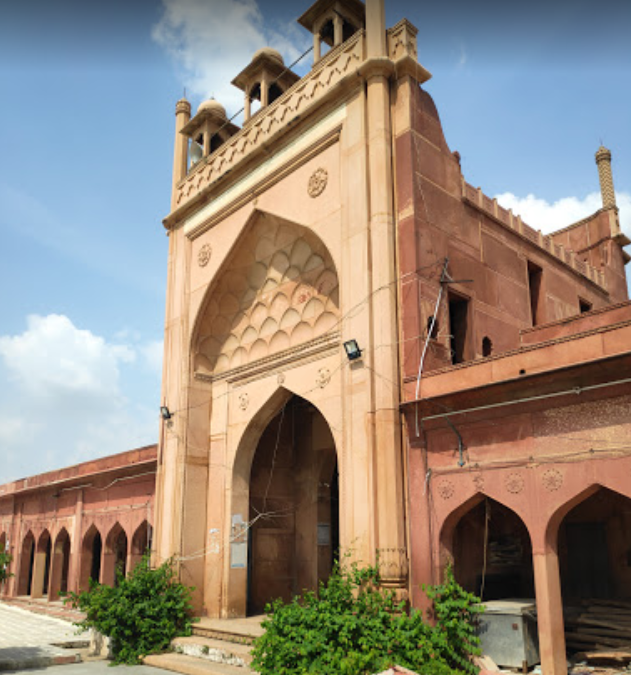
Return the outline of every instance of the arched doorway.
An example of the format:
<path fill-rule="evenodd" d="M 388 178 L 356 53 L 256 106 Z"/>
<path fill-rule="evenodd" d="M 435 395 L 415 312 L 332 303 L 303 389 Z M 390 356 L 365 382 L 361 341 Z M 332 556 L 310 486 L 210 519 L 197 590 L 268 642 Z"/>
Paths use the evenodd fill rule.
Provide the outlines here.
<path fill-rule="evenodd" d="M 44 530 L 38 539 L 34 559 L 32 575 L 31 590 L 30 595 L 34 598 L 39 598 L 48 594 L 49 581 L 50 577 L 50 566 L 52 555 L 52 541 L 48 530 Z"/>
<path fill-rule="evenodd" d="M 119 523 L 116 523 L 110 531 L 107 537 L 104 559 L 103 579 L 103 583 L 113 586 L 117 584 L 118 572 L 125 577 L 127 570 L 127 560 L 128 540 L 125 531 Z"/>
<path fill-rule="evenodd" d="M 454 574 L 457 581 L 464 589 L 477 595 L 485 601 L 513 598 L 535 598 L 531 540 L 527 529 L 520 517 L 510 509 L 490 497 L 485 497 L 462 516 L 453 530 L 453 539 L 450 547 L 454 562 Z"/>
<path fill-rule="evenodd" d="M 605 646 L 613 651 L 629 642 L 623 628 L 631 621 L 631 499 L 605 488 L 600 489 L 572 508 L 561 521 L 558 532 L 558 554 L 565 619 L 566 643 L 569 652 L 592 651 Z"/>
<path fill-rule="evenodd" d="M 249 615 L 262 613 L 267 603 L 276 598 L 288 600 L 307 589 L 316 590 L 319 581 L 328 578 L 339 543 L 339 524 L 337 459 L 334 440 L 329 427 L 321 413 L 307 401 L 292 395 L 265 428 L 256 447 L 249 477 L 249 500 L 247 552 L 247 611 Z"/>
<path fill-rule="evenodd" d="M 102 539 L 100 533 L 95 525 L 91 525 L 83 538 L 81 560 L 80 586 L 81 590 L 87 590 L 90 584 L 90 579 L 100 583 L 101 577 Z"/>
<path fill-rule="evenodd" d="M 9 553 L 9 548 L 8 539 L 6 533 L 4 531 L 0 536 L 0 553 Z M 9 571 L 7 568 L 10 566 L 4 564 L 4 569 L 1 571 Z M 0 591 L 3 591 L 4 581 L 0 586 Z"/>
<path fill-rule="evenodd" d="M 147 554 L 150 548 L 150 524 L 145 520 L 137 528 L 132 538 L 131 553 L 130 561 L 131 571 L 140 561 L 145 554 Z"/>
<path fill-rule="evenodd" d="M 30 530 L 23 539 L 20 558 L 20 568 L 17 586 L 17 595 L 30 595 L 32 587 L 34 562 L 35 558 L 35 539 L 33 534 Z"/>
<path fill-rule="evenodd" d="M 51 571 L 51 581 L 49 595 L 50 600 L 56 600 L 60 593 L 66 593 L 68 590 L 68 584 L 71 544 L 70 537 L 66 529 L 62 528 L 55 541 L 53 552 Z"/>

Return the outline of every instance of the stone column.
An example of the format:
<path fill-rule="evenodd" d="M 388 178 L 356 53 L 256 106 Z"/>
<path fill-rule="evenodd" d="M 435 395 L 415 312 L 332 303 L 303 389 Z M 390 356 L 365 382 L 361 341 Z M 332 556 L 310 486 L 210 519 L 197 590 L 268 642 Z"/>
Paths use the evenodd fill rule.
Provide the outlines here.
<path fill-rule="evenodd" d="M 337 46 L 343 43 L 343 21 L 342 17 L 336 14 L 333 19 L 334 27 L 334 46 Z"/>
<path fill-rule="evenodd" d="M 83 513 L 84 493 L 82 488 L 77 491 L 77 499 L 75 509 L 74 525 L 71 536 L 70 561 L 68 579 L 68 591 L 78 592 L 80 587 L 80 578 L 83 550 L 81 538 Z"/>
<path fill-rule="evenodd" d="M 247 86 L 245 91 L 244 106 L 244 122 L 246 122 L 250 119 L 251 115 L 251 101 L 250 92 Z"/>
<path fill-rule="evenodd" d="M 314 50 L 314 65 L 320 60 L 321 56 L 321 36 L 319 31 L 314 33 L 313 52 Z"/>
<path fill-rule="evenodd" d="M 366 7 L 367 15 L 367 49 L 369 58 L 363 71 L 367 83 L 368 157 L 371 260 L 373 298 L 372 303 L 372 353 L 365 357 L 372 369 L 374 430 L 375 444 L 373 462 L 376 491 L 376 541 L 384 566 L 382 573 L 385 582 L 396 587 L 407 587 L 407 558 L 404 524 L 404 494 L 402 478 L 401 416 L 399 410 L 399 390 L 396 252 L 396 242 L 393 201 L 392 146 L 390 109 L 390 77 L 394 67 L 386 55 L 385 13 L 383 0 L 368 0 Z"/>
<path fill-rule="evenodd" d="M 261 108 L 267 107 L 269 103 L 269 87 L 270 85 L 268 76 L 266 72 L 263 73 L 260 85 L 261 93 Z"/>
<path fill-rule="evenodd" d="M 176 207 L 176 186 L 186 175 L 187 171 L 188 139 L 181 132 L 182 129 L 190 119 L 191 115 L 191 107 L 189 102 L 183 98 L 177 102 L 175 111 L 176 119 L 173 169 L 172 184 L 171 211 Z"/>
<path fill-rule="evenodd" d="M 540 659 L 543 672 L 547 675 L 567 675 L 567 668 L 563 613 L 558 557 L 557 552 L 549 547 L 542 551 L 536 551 L 533 546 L 533 563 L 536 593 Z"/>
<path fill-rule="evenodd" d="M 616 207 L 616 201 L 611 166 L 611 151 L 601 145 L 595 155 L 599 176 L 603 208 L 607 209 Z"/>

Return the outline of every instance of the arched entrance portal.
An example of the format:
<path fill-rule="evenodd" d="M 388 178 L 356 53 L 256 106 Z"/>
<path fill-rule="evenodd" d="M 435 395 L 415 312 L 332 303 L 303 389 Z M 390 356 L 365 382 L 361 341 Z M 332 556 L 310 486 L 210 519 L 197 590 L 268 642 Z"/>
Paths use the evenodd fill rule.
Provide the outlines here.
<path fill-rule="evenodd" d="M 251 466 L 249 486 L 249 516 L 247 598 L 247 611 L 249 615 L 262 613 L 267 603 L 276 598 L 287 600 L 307 589 L 316 590 L 319 581 L 328 578 L 339 544 L 339 522 L 337 460 L 335 445 L 329 426 L 320 412 L 307 401 L 297 396 L 292 396 L 267 426 L 260 437 Z"/>
<path fill-rule="evenodd" d="M 535 598 L 531 540 L 527 528 L 516 513 L 489 497 L 485 497 L 463 515 L 454 529 L 451 550 L 454 562 L 454 573 L 457 581 L 468 591 L 474 593 L 486 601 L 513 598 Z"/>

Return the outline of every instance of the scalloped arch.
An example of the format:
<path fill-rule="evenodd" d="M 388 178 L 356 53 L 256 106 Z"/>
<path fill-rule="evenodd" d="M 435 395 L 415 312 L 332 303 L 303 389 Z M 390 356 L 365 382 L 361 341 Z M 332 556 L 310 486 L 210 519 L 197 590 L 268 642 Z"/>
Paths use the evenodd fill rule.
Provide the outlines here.
<path fill-rule="evenodd" d="M 339 319 L 339 283 L 335 265 L 327 248 L 313 232 L 299 225 L 285 222 L 268 215 L 257 214 L 233 249 L 207 293 L 207 298 L 198 317 L 196 331 L 192 343 L 195 369 L 208 374 L 223 372 L 309 341 L 334 329 Z"/>

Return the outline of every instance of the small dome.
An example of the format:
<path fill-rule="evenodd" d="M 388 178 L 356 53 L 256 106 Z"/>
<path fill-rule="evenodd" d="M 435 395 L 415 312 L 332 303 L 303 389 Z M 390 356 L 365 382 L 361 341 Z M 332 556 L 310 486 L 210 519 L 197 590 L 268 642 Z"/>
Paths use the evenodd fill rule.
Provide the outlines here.
<path fill-rule="evenodd" d="M 197 112 L 199 113 L 205 111 L 213 112 L 223 118 L 226 118 L 226 111 L 224 107 L 217 101 L 212 98 L 202 102 L 198 108 Z"/>
<path fill-rule="evenodd" d="M 260 49 L 254 54 L 252 58 L 252 63 L 260 56 L 264 55 L 277 61 L 282 65 L 284 65 L 284 60 L 281 54 L 276 50 L 270 47 L 265 47 Z"/>

